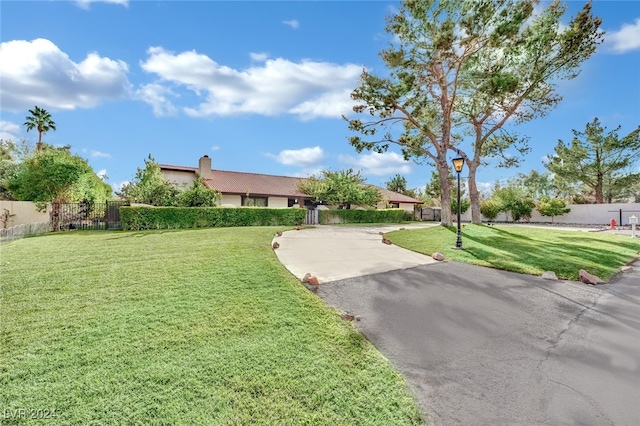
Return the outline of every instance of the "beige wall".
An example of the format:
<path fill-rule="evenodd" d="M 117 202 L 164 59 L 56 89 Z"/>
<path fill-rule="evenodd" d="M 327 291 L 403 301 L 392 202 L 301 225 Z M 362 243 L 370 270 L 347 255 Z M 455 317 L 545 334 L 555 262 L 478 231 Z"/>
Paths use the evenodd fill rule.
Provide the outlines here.
<path fill-rule="evenodd" d="M 399 208 L 406 211 L 413 212 L 414 210 L 414 204 L 412 203 L 399 203 Z M 378 209 L 386 209 L 387 207 L 387 202 L 377 203 L 379 204 L 375 207 Z"/>
<path fill-rule="evenodd" d="M 239 195 L 222 194 L 221 199 L 220 205 L 226 205 L 241 206 L 241 196 Z"/>
<path fill-rule="evenodd" d="M 268 197 L 268 207 L 271 208 L 287 208 L 288 206 L 288 198 L 284 197 L 275 197 L 271 196 L 273 197 Z"/>
<path fill-rule="evenodd" d="M 14 226 L 23 224 L 49 222 L 50 219 L 49 214 L 50 208 L 49 206 L 45 212 L 37 212 L 35 204 L 36 203 L 24 201 L 8 201 L 0 200 L 0 215 L 4 216 L 6 208 L 9 212 L 9 219 L 7 223 L 7 228 Z M 4 221 L 0 222 L 0 227 L 3 227 Z"/>
<path fill-rule="evenodd" d="M 167 170 L 163 170 L 164 178 L 171 182 L 175 183 L 179 186 L 185 185 L 190 186 L 195 179 L 196 175 L 194 172 L 185 171 Z"/>

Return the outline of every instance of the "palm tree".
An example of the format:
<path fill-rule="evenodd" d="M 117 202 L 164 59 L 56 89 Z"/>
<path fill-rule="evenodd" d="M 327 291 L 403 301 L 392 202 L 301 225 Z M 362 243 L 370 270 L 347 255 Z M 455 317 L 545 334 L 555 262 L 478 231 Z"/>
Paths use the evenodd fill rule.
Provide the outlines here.
<path fill-rule="evenodd" d="M 42 144 L 42 134 L 50 130 L 56 130 L 55 122 L 51 119 L 51 115 L 45 110 L 37 106 L 32 110 L 28 110 L 31 115 L 26 117 L 26 121 L 24 124 L 28 131 L 36 128 L 39 133 L 39 138 L 36 149 L 37 151 L 41 150 Z"/>

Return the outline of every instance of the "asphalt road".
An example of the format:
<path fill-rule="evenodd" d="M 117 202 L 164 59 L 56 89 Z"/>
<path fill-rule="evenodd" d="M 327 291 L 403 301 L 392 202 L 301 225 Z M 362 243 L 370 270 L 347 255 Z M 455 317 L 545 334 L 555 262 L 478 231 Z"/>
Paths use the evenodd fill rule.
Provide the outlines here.
<path fill-rule="evenodd" d="M 554 281 L 452 262 L 445 262 L 321 284 L 316 293 L 330 305 L 359 317 L 356 326 L 405 376 L 419 403 L 435 425 L 640 425 L 640 262 L 617 283 L 595 287 L 568 281 Z"/>

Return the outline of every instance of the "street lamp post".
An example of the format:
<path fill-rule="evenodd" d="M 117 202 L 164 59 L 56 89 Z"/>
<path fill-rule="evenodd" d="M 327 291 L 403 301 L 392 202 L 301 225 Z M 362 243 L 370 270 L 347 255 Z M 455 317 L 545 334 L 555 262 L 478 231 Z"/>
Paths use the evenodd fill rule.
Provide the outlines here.
<path fill-rule="evenodd" d="M 458 157 L 452 160 L 455 169 L 457 173 L 457 230 L 456 249 L 463 249 L 462 245 L 461 228 L 461 217 L 460 188 L 460 174 L 463 168 L 464 164 L 464 158 Z"/>

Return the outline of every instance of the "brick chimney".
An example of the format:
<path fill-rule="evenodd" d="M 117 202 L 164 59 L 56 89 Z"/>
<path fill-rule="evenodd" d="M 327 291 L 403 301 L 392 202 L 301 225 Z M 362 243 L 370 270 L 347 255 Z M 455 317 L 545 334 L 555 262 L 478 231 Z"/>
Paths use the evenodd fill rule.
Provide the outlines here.
<path fill-rule="evenodd" d="M 199 167 L 198 172 L 203 179 L 210 179 L 212 176 L 211 162 L 211 158 L 206 155 L 205 155 L 199 159 Z"/>

